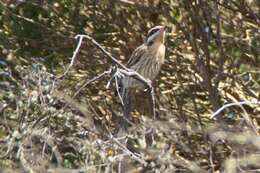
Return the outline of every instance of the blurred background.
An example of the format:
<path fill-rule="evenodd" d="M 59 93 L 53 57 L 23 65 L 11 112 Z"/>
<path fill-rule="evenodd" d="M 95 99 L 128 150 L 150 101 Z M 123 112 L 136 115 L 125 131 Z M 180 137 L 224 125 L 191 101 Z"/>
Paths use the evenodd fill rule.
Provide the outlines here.
<path fill-rule="evenodd" d="M 205 0 L 142 0 L 138 1 L 132 0 L 45 0 L 0 0 L 0 6 L 0 151 L 2 160 L 0 160 L 0 172 L 47 172 L 116 172 L 255 172 L 260 171 L 259 141 L 260 107 L 256 104 L 228 107 L 212 120 L 210 116 L 224 105 L 233 102 L 246 101 L 250 102 L 260 100 L 260 2 L 256 0 Z M 129 141 L 125 148 L 120 145 L 119 139 L 111 136 L 118 125 L 121 109 L 120 103 L 112 88 L 105 87 L 112 76 L 106 75 L 85 86 L 86 82 L 110 69 L 113 64 L 110 59 L 88 40 L 84 39 L 72 67 L 63 78 L 58 78 L 67 70 L 78 41 L 74 37 L 78 34 L 86 34 L 92 37 L 124 65 L 134 49 L 143 43 L 148 30 L 155 25 L 167 25 L 166 52 L 165 62 L 156 82 L 156 110 L 158 118 L 154 120 L 137 111 L 131 119 L 134 124 L 130 130 Z"/>

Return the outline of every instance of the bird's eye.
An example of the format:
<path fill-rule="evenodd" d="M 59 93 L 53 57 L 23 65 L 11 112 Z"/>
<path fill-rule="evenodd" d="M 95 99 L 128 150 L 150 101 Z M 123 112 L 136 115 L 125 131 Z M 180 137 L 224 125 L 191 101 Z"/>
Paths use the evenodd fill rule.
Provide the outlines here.
<path fill-rule="evenodd" d="M 160 29 L 154 29 L 152 30 L 148 33 L 147 38 L 149 37 L 159 30 Z"/>
<path fill-rule="evenodd" d="M 155 35 L 156 32 L 160 30 L 157 28 L 154 29 L 152 29 L 152 30 L 148 32 L 147 39 L 147 45 L 150 46 L 154 43 Z"/>

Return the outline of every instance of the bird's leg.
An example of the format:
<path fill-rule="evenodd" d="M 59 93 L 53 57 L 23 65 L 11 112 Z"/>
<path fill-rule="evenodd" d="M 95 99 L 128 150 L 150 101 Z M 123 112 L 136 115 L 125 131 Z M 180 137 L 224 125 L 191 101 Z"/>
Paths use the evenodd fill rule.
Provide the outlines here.
<path fill-rule="evenodd" d="M 149 89 L 149 96 L 150 110 L 152 110 L 152 114 L 154 119 L 156 119 L 155 105 L 155 101 L 154 88 L 152 87 L 150 88 Z"/>
<path fill-rule="evenodd" d="M 122 117 L 120 122 L 120 126 L 123 130 L 127 131 L 129 118 L 131 113 L 132 107 L 132 102 L 131 102 L 132 100 L 130 91 L 126 91 L 125 95 L 123 97 L 123 103 L 124 101 L 123 110 L 123 117 Z"/>
<path fill-rule="evenodd" d="M 149 95 L 149 100 L 150 112 L 152 112 L 152 115 L 155 120 L 156 115 L 155 108 L 155 100 L 154 91 L 153 82 L 149 79 L 147 79 L 148 85 L 147 89 L 145 89 L 145 93 L 147 90 Z"/>

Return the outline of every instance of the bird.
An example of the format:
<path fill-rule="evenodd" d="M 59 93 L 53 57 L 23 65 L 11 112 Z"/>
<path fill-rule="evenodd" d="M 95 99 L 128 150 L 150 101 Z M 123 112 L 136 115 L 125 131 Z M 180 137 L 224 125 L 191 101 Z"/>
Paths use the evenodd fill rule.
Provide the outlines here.
<path fill-rule="evenodd" d="M 165 40 L 166 27 L 160 25 L 152 28 L 148 31 L 146 38 L 143 44 L 136 48 L 132 53 L 126 65 L 126 67 L 137 72 L 149 81 L 153 81 L 159 73 L 162 65 L 164 63 L 165 55 L 166 48 L 164 44 Z M 123 101 L 123 116 L 120 121 L 120 127 L 127 131 L 128 124 L 130 115 L 132 110 L 132 104 L 133 90 L 144 90 L 146 86 L 135 78 L 128 76 L 124 76 L 120 81 L 120 95 Z"/>

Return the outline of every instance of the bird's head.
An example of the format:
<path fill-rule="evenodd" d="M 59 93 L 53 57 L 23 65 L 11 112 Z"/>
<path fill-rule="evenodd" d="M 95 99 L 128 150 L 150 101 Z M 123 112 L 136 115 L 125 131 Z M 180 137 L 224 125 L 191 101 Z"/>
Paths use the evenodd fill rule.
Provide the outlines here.
<path fill-rule="evenodd" d="M 166 27 L 164 26 L 156 26 L 152 28 L 148 31 L 146 42 L 146 44 L 149 46 L 154 45 L 156 43 L 163 44 L 164 42 L 165 37 L 165 33 Z"/>

